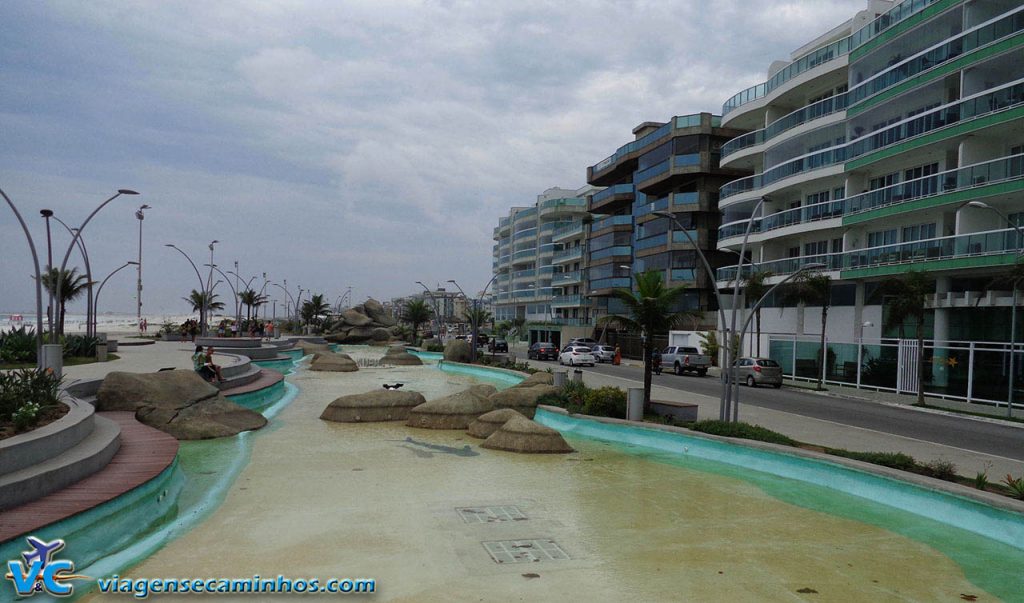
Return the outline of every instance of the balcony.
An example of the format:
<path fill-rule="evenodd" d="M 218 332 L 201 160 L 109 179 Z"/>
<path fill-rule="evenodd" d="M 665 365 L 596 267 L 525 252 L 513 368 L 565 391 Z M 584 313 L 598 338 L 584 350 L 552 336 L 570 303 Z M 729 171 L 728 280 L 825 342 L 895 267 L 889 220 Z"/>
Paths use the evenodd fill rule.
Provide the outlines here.
<path fill-rule="evenodd" d="M 571 248 L 555 251 L 552 257 L 552 262 L 562 262 L 582 258 L 584 246 L 579 246 Z"/>
<path fill-rule="evenodd" d="M 856 48 L 872 39 L 895 24 L 920 11 L 937 0 L 905 0 L 850 36 L 813 51 L 797 59 L 763 83 L 751 87 L 738 93 L 724 103 L 722 109 L 722 117 L 747 103 L 762 98 L 791 79 L 813 68 L 847 54 Z"/>
<path fill-rule="evenodd" d="M 513 262 L 519 262 L 535 258 L 537 254 L 536 248 L 529 248 L 517 252 L 512 255 Z"/>
<path fill-rule="evenodd" d="M 638 139 L 624 145 L 618 148 L 615 153 L 592 166 L 589 169 L 592 178 L 596 176 L 600 173 L 608 170 L 616 165 L 621 160 L 625 157 L 637 151 L 659 139 L 669 135 L 672 129 L 672 121 L 660 127 L 654 131 Z"/>
<path fill-rule="evenodd" d="M 551 303 L 552 307 L 578 306 L 583 302 L 584 298 L 580 295 L 558 295 L 552 297 Z"/>
<path fill-rule="evenodd" d="M 559 286 L 572 284 L 580 282 L 583 277 L 583 271 L 571 271 L 567 272 L 557 273 L 552 275 L 553 280 L 552 282 L 553 286 Z"/>
<path fill-rule="evenodd" d="M 590 324 L 589 319 L 577 318 L 555 317 L 549 319 L 546 322 L 550 324 L 572 326 L 585 326 Z"/>
<path fill-rule="evenodd" d="M 944 260 L 974 258 L 985 256 L 1001 256 L 1015 251 L 1023 244 L 1015 228 L 965 234 L 845 251 L 837 253 L 783 259 L 755 264 L 757 271 L 768 271 L 775 275 L 791 274 L 804 265 L 812 263 L 824 263 L 827 270 L 836 271 L 850 271 L 890 266 L 904 267 L 890 272 L 901 272 L 913 265 L 921 265 L 927 270 L 929 262 Z M 719 282 L 734 280 L 738 267 L 734 265 L 718 269 L 716 277 Z M 943 264 L 942 269 L 954 269 L 962 266 Z M 744 265 L 744 275 L 749 274 L 751 269 L 749 265 Z"/>
<path fill-rule="evenodd" d="M 571 217 L 575 215 L 579 215 L 587 212 L 587 201 L 582 198 L 559 198 L 557 199 L 550 199 L 543 201 L 538 204 L 540 217 L 546 219 L 559 219 Z"/>
<path fill-rule="evenodd" d="M 621 288 L 630 289 L 632 282 L 629 277 L 610 277 L 608 278 L 596 279 L 590 281 L 590 287 L 591 291 L 616 288 Z"/>
<path fill-rule="evenodd" d="M 633 216 L 629 215 L 618 215 L 614 216 L 610 216 L 593 222 L 591 228 L 591 233 L 595 233 L 604 229 L 616 226 L 632 226 L 633 222 Z"/>
<path fill-rule="evenodd" d="M 561 227 L 555 228 L 552 234 L 552 240 L 557 241 L 577 236 L 582 236 L 583 232 L 583 222 L 577 222 Z"/>
<path fill-rule="evenodd" d="M 848 102 L 848 93 L 842 93 L 806 106 L 778 119 L 770 124 L 765 128 L 744 134 L 725 143 L 721 149 L 721 155 L 723 159 L 734 153 L 744 149 L 764 143 L 781 134 L 800 125 L 814 120 L 846 109 Z"/>
<path fill-rule="evenodd" d="M 632 201 L 635 196 L 635 189 L 633 183 L 623 183 L 610 186 L 601 191 L 592 195 L 591 200 L 590 208 L 593 209 L 605 204 L 623 200 Z"/>
<path fill-rule="evenodd" d="M 536 277 L 537 273 L 537 269 L 530 269 L 524 270 L 516 271 L 512 273 L 512 278 L 514 281 L 521 280 L 525 279 L 532 280 Z"/>
<path fill-rule="evenodd" d="M 844 225 L 874 219 L 875 214 L 859 215 L 876 210 L 891 208 L 888 213 L 897 213 L 902 205 L 908 211 L 942 205 L 942 196 L 1024 178 L 1024 154 L 1018 154 L 942 172 L 859 194 L 852 197 L 803 206 L 754 219 L 752 233 L 765 232 L 789 226 L 840 217 L 844 217 Z M 718 231 L 719 241 L 734 237 L 742 237 L 746 231 L 748 220 L 744 219 L 725 224 Z M 944 202 L 954 202 L 961 199 L 958 195 Z M 924 199 L 933 200 L 927 204 L 917 203 Z"/>
<path fill-rule="evenodd" d="M 609 257 L 618 256 L 626 256 L 628 257 L 632 255 L 632 247 L 627 245 L 628 246 L 614 246 L 591 252 L 589 260 L 594 261 Z"/>

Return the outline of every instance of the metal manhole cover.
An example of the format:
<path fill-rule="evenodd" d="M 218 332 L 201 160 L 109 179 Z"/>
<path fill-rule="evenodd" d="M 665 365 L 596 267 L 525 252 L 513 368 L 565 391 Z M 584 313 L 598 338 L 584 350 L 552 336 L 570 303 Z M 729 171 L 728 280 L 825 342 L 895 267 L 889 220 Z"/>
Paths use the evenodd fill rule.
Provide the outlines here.
<path fill-rule="evenodd" d="M 543 539 L 512 540 L 498 541 L 485 541 L 481 543 L 495 562 L 501 564 L 525 563 L 560 560 L 570 560 L 569 556 L 553 539 Z"/>
<path fill-rule="evenodd" d="M 499 505 L 501 506 L 471 507 L 455 508 L 462 519 L 467 523 L 488 523 L 514 521 L 524 521 L 528 519 L 526 515 L 515 505 Z"/>

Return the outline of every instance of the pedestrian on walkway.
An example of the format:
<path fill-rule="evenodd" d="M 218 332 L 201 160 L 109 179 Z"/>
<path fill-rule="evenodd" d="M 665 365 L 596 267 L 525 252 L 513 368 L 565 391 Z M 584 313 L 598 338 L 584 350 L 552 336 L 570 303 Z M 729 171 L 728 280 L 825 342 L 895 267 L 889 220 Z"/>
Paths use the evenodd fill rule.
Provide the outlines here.
<path fill-rule="evenodd" d="M 620 365 L 622 357 L 620 348 L 619 344 L 616 344 L 615 347 L 613 361 L 613 365 Z"/>

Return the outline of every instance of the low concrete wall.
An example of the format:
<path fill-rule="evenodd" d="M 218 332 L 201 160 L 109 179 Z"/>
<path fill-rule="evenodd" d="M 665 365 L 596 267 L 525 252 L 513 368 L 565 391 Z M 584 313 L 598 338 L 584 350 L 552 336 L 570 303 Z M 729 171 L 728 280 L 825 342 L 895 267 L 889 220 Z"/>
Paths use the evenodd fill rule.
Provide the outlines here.
<path fill-rule="evenodd" d="M 258 348 L 263 344 L 259 338 L 249 338 L 245 337 L 235 338 L 205 337 L 197 337 L 196 344 L 206 347 L 211 346 L 215 348 Z"/>
<path fill-rule="evenodd" d="M 77 445 L 91 433 L 94 427 L 94 410 L 92 405 L 72 399 L 66 403 L 70 411 L 62 418 L 42 427 L 0 441 L 0 476 L 15 472 L 61 454 Z"/>

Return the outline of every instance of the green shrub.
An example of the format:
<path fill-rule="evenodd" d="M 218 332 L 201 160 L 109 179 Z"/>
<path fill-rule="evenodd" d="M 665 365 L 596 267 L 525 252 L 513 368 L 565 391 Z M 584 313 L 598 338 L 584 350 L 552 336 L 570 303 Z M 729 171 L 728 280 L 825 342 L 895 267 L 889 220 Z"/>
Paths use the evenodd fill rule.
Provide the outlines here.
<path fill-rule="evenodd" d="M 52 371 L 44 371 L 33 369 L 24 369 L 0 373 L 0 421 L 19 421 L 29 426 L 34 425 L 34 417 L 38 417 L 38 411 L 31 407 L 47 408 L 57 403 L 61 379 L 55 376 Z M 30 407 L 26 410 L 22 410 L 26 405 Z"/>
<path fill-rule="evenodd" d="M 1011 491 L 1013 497 L 1019 499 L 1024 500 L 1024 476 L 1015 479 L 1011 474 L 1008 474 L 1002 481 Z"/>
<path fill-rule="evenodd" d="M 67 335 L 61 337 L 61 343 L 63 347 L 63 357 L 95 357 L 96 353 L 96 347 L 99 341 L 98 337 L 93 337 L 82 335 Z"/>
<path fill-rule="evenodd" d="M 825 451 L 830 454 L 843 457 L 879 465 L 907 471 L 914 469 L 916 465 L 915 459 L 912 457 L 903 453 L 871 452 L 861 452 L 849 451 L 841 449 L 829 449 Z"/>
<path fill-rule="evenodd" d="M 606 386 L 595 389 L 585 389 L 583 396 L 583 403 L 581 413 L 589 415 L 626 419 L 627 396 L 625 391 L 619 388 L 611 386 Z"/>
<path fill-rule="evenodd" d="M 798 442 L 784 435 L 759 426 L 740 422 L 725 422 L 717 420 L 705 420 L 693 423 L 690 427 L 696 431 L 715 435 L 760 441 L 791 446 L 797 446 Z"/>
<path fill-rule="evenodd" d="M 20 406 L 12 415 L 12 421 L 17 432 L 24 431 L 34 426 L 38 422 L 43 408 L 38 404 L 34 402 L 28 402 Z"/>
<path fill-rule="evenodd" d="M 0 362 L 9 363 L 29 363 L 37 361 L 36 348 L 36 337 L 34 329 L 28 329 L 23 326 L 7 332 L 0 333 Z"/>
<path fill-rule="evenodd" d="M 426 347 L 426 351 L 431 352 L 444 352 L 444 345 L 437 342 L 432 342 L 434 343 L 429 343 Z"/>
<path fill-rule="evenodd" d="M 948 480 L 954 479 L 956 475 L 956 466 L 951 462 L 939 459 L 923 464 L 921 468 L 925 474 L 939 479 Z"/>

